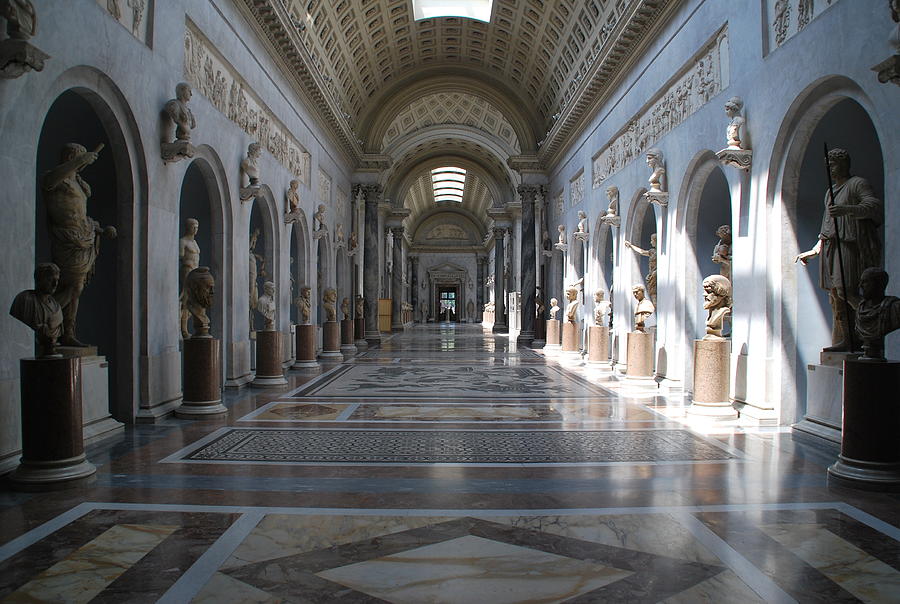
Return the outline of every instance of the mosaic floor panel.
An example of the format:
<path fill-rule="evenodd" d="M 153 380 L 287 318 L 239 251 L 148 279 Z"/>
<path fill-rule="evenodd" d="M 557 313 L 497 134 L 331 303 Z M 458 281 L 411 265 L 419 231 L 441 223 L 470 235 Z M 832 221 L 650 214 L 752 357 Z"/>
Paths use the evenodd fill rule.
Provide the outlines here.
<path fill-rule="evenodd" d="M 440 431 L 406 430 L 357 430 L 225 428 L 214 433 L 202 443 L 166 458 L 167 462 L 265 463 L 442 464 L 585 464 L 726 461 L 737 459 L 738 455 L 685 430 L 529 431 L 446 430 Z"/>

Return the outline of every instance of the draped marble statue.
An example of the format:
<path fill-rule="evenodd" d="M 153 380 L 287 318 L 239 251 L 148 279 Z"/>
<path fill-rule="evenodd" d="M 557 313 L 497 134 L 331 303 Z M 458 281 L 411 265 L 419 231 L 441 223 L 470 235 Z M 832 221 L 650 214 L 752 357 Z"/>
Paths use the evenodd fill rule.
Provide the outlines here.
<path fill-rule="evenodd" d="M 16 295 L 9 311 L 10 315 L 29 326 L 34 332 L 38 350 L 38 357 L 49 357 L 58 356 L 56 350 L 58 339 L 62 333 L 63 315 L 61 307 L 53 296 L 58 286 L 60 271 L 54 263 L 39 263 L 34 273 L 34 280 L 35 286 L 33 290 L 25 290 Z"/>

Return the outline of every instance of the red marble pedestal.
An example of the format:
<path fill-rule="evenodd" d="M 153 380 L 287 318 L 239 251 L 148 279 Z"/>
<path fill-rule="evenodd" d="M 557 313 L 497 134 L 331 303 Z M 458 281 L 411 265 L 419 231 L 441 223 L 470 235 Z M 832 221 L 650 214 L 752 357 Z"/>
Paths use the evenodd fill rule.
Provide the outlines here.
<path fill-rule="evenodd" d="M 354 343 L 355 337 L 354 321 L 351 319 L 345 319 L 340 322 L 341 338 L 341 344 L 340 349 L 343 355 L 352 355 L 356 353 L 357 349 Z"/>
<path fill-rule="evenodd" d="M 653 358 L 654 352 L 653 339 L 653 335 L 648 332 L 633 331 L 627 334 L 627 339 L 626 376 L 630 378 L 652 378 L 653 374 Z"/>
<path fill-rule="evenodd" d="M 183 341 L 183 403 L 174 411 L 177 417 L 198 419 L 228 413 L 222 402 L 221 391 L 222 390 L 220 340 L 210 337 L 195 337 Z"/>
<path fill-rule="evenodd" d="M 316 359 L 316 325 L 305 324 L 296 326 L 296 358 L 292 368 L 311 368 L 318 367 L 318 363 Z"/>
<path fill-rule="evenodd" d="M 251 384 L 253 387 L 266 388 L 276 388 L 288 384 L 283 374 L 282 363 L 283 349 L 281 332 L 273 330 L 265 330 L 256 332 L 256 375 Z"/>
<path fill-rule="evenodd" d="M 609 362 L 609 328 L 606 326 L 600 326 L 594 325 L 589 327 L 589 339 L 588 362 L 594 364 L 601 364 Z"/>
<path fill-rule="evenodd" d="M 340 326 L 337 321 L 328 321 L 323 324 L 323 349 L 318 358 L 324 358 L 343 359 L 343 355 L 340 350 Z"/>
<path fill-rule="evenodd" d="M 20 490 L 39 491 L 60 489 L 85 483 L 95 475 L 96 467 L 87 461 L 84 451 L 82 425 L 82 395 L 80 358 L 29 358 L 20 360 L 21 388 L 22 444 L 23 453 L 20 464 L 9 476 L 13 487 Z"/>
<path fill-rule="evenodd" d="M 544 349 L 546 351 L 558 351 L 560 348 L 560 323 L 558 319 L 550 319 L 546 321 L 546 343 Z"/>
<path fill-rule="evenodd" d="M 359 349 L 364 349 L 368 347 L 368 341 L 364 338 L 365 332 L 365 319 L 362 317 L 357 317 L 354 321 L 354 330 L 355 338 L 354 345 Z"/>
<path fill-rule="evenodd" d="M 579 337 L 581 324 L 566 320 L 562 326 L 562 352 L 575 352 L 579 351 L 580 338 Z"/>

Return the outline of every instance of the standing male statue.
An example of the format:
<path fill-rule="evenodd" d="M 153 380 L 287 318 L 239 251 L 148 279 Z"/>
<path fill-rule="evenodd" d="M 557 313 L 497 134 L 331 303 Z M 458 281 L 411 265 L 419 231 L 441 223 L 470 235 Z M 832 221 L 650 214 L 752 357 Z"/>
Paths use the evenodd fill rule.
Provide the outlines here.
<path fill-rule="evenodd" d="M 61 150 L 61 163 L 43 176 L 42 183 L 43 197 L 46 205 L 52 260 L 60 269 L 59 283 L 54 295 L 63 312 L 63 333 L 60 343 L 66 346 L 87 347 L 75 337 L 79 297 L 93 274 L 95 263 L 99 250 L 99 237 L 115 238 L 117 233 L 113 225 L 102 228 L 98 222 L 87 216 L 87 201 L 91 194 L 91 188 L 79 173 L 84 167 L 95 162 L 102 145 L 95 151 L 88 151 L 81 145 L 69 142 Z"/>
<path fill-rule="evenodd" d="M 867 268 L 881 266 L 882 247 L 878 230 L 883 218 L 883 206 L 866 179 L 850 175 L 850 156 L 846 150 L 835 148 L 828 152 L 828 163 L 834 186 L 834 199 L 832 204 L 828 190 L 825 196 L 825 210 L 818 239 L 813 248 L 796 256 L 795 261 L 806 265 L 810 258 L 821 255 L 820 266 L 820 286 L 828 292 L 833 315 L 832 345 L 823 349 L 827 352 L 843 352 L 851 350 L 849 330 L 855 322 L 853 315 L 859 303 L 859 287 L 861 274 Z M 845 282 L 842 283 L 837 243 L 839 239 Z M 845 306 L 849 301 L 850 313 Z M 847 324 L 848 313 L 851 324 Z"/>

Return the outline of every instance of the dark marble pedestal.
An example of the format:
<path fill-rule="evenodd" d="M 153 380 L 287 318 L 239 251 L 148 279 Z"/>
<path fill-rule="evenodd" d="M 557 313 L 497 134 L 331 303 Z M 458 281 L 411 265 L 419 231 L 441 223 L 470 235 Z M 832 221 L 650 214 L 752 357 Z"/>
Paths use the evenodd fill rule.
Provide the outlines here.
<path fill-rule="evenodd" d="M 281 332 L 273 330 L 257 331 L 256 350 L 256 375 L 251 384 L 253 387 L 266 388 L 277 388 L 287 384 L 287 380 L 284 378 L 282 364 L 283 349 Z"/>
<path fill-rule="evenodd" d="M 364 349 L 368 347 L 368 341 L 364 338 L 365 332 L 365 319 L 361 317 L 357 317 L 354 321 L 354 325 L 355 339 L 354 344 L 358 349 Z"/>
<path fill-rule="evenodd" d="M 183 403 L 175 411 L 176 416 L 184 418 L 200 418 L 224 414 L 228 411 L 222 403 L 221 392 L 222 387 L 220 341 L 211 337 L 193 337 L 183 341 Z"/>
<path fill-rule="evenodd" d="M 546 320 L 542 318 L 535 318 L 535 338 L 532 343 L 532 348 L 542 348 L 546 343 Z"/>
<path fill-rule="evenodd" d="M 339 323 L 336 321 L 328 321 L 323 324 L 323 349 L 318 358 L 327 358 L 342 359 L 343 355 L 340 349 L 341 336 Z"/>
<path fill-rule="evenodd" d="M 828 469 L 829 481 L 839 485 L 868 490 L 889 491 L 900 491 L 900 445 L 897 440 L 900 433 L 900 408 L 896 400 L 896 393 L 900 391 L 900 361 L 877 362 L 856 360 L 846 360 L 844 366 L 843 401 L 843 413 L 841 451 L 837 462 Z"/>
<path fill-rule="evenodd" d="M 292 368 L 311 368 L 318 367 L 318 363 L 316 359 L 316 325 L 305 324 L 296 326 L 296 358 Z"/>
<path fill-rule="evenodd" d="M 20 360 L 22 432 L 23 451 L 20 465 L 10 474 L 10 482 L 15 489 L 30 491 L 56 490 L 85 483 L 93 477 L 97 468 L 87 460 L 84 452 L 82 428 L 82 404 L 81 367 L 79 358 L 29 358 Z"/>
<path fill-rule="evenodd" d="M 343 355 L 352 355 L 356 353 L 357 349 L 354 343 L 355 341 L 355 331 L 354 320 L 350 319 L 345 319 L 340 322 L 341 340 L 341 344 L 340 349 Z"/>

